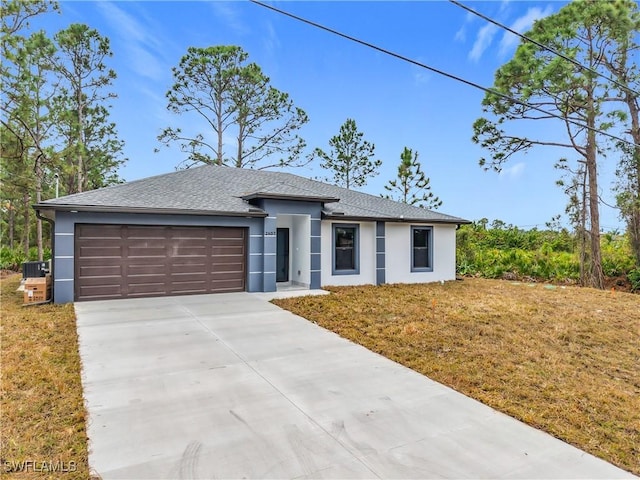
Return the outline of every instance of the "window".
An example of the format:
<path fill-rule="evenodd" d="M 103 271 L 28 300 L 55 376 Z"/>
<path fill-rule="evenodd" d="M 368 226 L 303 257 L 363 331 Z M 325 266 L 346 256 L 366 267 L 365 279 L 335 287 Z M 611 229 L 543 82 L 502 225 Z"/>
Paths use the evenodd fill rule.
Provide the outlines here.
<path fill-rule="evenodd" d="M 412 271 L 432 271 L 433 269 L 432 257 L 433 243 L 433 231 L 432 227 L 420 227 L 415 226 L 411 227 L 412 233 Z"/>
<path fill-rule="evenodd" d="M 333 224 L 333 274 L 359 274 L 358 249 L 358 245 L 359 229 L 358 225 L 338 224 Z"/>

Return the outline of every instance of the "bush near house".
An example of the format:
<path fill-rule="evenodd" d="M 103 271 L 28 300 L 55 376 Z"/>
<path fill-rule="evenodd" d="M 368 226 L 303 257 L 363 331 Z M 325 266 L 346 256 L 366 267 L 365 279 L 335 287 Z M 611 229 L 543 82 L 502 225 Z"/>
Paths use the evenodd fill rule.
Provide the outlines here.
<path fill-rule="evenodd" d="M 21 270 L 23 263 L 29 261 L 38 261 L 37 247 L 33 246 L 29 248 L 28 255 L 22 246 L 11 248 L 4 246 L 0 248 L 0 270 L 9 270 L 17 272 Z M 51 248 L 44 248 L 44 253 L 43 258 L 45 261 L 51 259 Z"/>
<path fill-rule="evenodd" d="M 576 283 L 579 278 L 579 264 L 577 238 L 565 229 L 557 230 L 524 230 L 497 220 L 488 225 L 488 221 L 484 220 L 460 227 L 457 233 L 457 273 L 464 276 L 475 276 L 487 278 L 524 279 L 560 283 Z M 635 265 L 628 236 L 614 232 L 602 235 L 603 270 L 610 286 L 621 290 L 640 291 L 640 266 Z"/>

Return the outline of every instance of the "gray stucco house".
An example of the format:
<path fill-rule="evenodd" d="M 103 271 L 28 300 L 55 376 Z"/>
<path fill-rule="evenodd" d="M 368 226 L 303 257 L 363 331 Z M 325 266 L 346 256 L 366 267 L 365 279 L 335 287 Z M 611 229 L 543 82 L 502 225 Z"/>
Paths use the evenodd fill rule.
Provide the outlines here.
<path fill-rule="evenodd" d="M 455 231 L 458 225 L 469 222 L 463 219 L 311 180 L 288 173 L 242 169 L 220 166 L 203 166 L 41 202 L 34 207 L 40 215 L 54 224 L 53 260 L 54 302 L 61 303 L 86 300 L 242 291 L 257 292 L 276 291 L 279 285 L 297 285 L 311 289 L 334 285 L 429 282 L 455 279 Z"/>

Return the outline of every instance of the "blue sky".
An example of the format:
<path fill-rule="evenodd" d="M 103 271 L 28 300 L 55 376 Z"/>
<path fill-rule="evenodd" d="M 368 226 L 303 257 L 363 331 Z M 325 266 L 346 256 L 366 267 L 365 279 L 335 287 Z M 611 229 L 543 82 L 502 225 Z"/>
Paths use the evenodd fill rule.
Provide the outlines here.
<path fill-rule="evenodd" d="M 307 142 L 309 152 L 316 146 L 328 150 L 328 142 L 347 118 L 353 118 L 367 139 L 376 145 L 376 155 L 383 163 L 379 176 L 372 178 L 362 190 L 376 195 L 384 192 L 384 184 L 395 177 L 400 155 L 405 145 L 417 152 L 435 193 L 444 202 L 439 211 L 470 219 L 499 219 L 518 226 L 543 228 L 553 215 L 563 213 L 567 199 L 555 183 L 560 174 L 552 166 L 559 157 L 572 154 L 542 147 L 511 160 L 501 173 L 485 172 L 478 165 L 479 158 L 487 153 L 471 142 L 473 121 L 481 115 L 483 92 L 247 2 L 179 1 L 107 1 L 93 2 L 61 1 L 61 14 L 48 14 L 32 23 L 32 27 L 44 28 L 50 35 L 72 23 L 85 23 L 110 38 L 114 55 L 108 64 L 119 75 L 112 89 L 119 97 L 113 101 L 112 119 L 116 122 L 128 162 L 119 173 L 127 181 L 173 171 L 184 158 L 177 147 L 154 153 L 159 132 L 168 125 L 188 128 L 194 120 L 168 112 L 164 95 L 172 83 L 171 70 L 190 46 L 239 45 L 249 54 L 249 59 L 260 65 L 275 87 L 290 94 L 295 104 L 306 111 L 310 120 L 300 133 Z M 496 69 L 512 56 L 520 39 L 445 1 L 384 2 L 317 2 L 275 2 L 277 7 L 429 65 L 489 87 Z M 526 32 L 534 20 L 557 11 L 565 3 L 553 2 L 498 1 L 469 3 L 473 8 L 517 30 Z M 602 198 L 614 204 L 610 190 L 615 165 L 612 159 L 604 159 L 600 167 Z M 607 231 L 622 226 L 614 209 L 602 205 L 600 222 Z M 317 164 L 290 171 L 306 177 L 327 176 Z M 558 125 L 548 125 L 531 133 L 542 136 L 557 130 Z"/>

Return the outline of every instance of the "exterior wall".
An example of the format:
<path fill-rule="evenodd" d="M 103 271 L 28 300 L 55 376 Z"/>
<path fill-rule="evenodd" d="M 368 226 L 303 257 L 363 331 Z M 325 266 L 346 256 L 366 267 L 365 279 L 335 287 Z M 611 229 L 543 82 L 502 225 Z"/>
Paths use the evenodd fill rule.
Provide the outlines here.
<path fill-rule="evenodd" d="M 310 239 L 311 235 L 311 224 L 310 217 L 297 215 L 293 217 L 292 241 L 290 246 L 291 264 L 290 276 L 292 283 L 307 287 L 310 287 L 311 277 L 311 243 Z"/>
<path fill-rule="evenodd" d="M 379 285 L 386 283 L 386 270 L 385 266 L 386 262 L 386 252 L 385 229 L 385 222 L 379 220 L 376 224 L 376 284 Z"/>
<path fill-rule="evenodd" d="M 322 247 L 321 251 L 322 285 L 332 285 L 337 286 L 350 285 L 377 284 L 376 264 L 376 222 L 337 221 L 333 220 L 323 220 L 321 223 L 321 239 Z M 359 241 L 358 245 L 359 257 L 359 274 L 344 274 L 334 275 L 332 266 L 333 258 L 333 231 L 332 224 L 344 224 L 359 225 Z"/>
<path fill-rule="evenodd" d="M 387 283 L 423 283 L 439 281 L 455 280 L 456 272 L 456 225 L 443 225 L 439 224 L 433 225 L 433 271 L 427 272 L 411 272 L 411 226 L 432 226 L 428 224 L 387 223 L 385 230 L 386 256 L 387 261 L 385 274 Z"/>
<path fill-rule="evenodd" d="M 291 215 L 278 215 L 276 221 L 276 228 L 285 228 L 289 229 L 289 281 L 291 281 L 292 274 L 293 252 L 293 242 L 292 238 L 293 226 L 293 220 Z M 276 250 L 276 258 L 277 256 L 277 248 Z M 277 267 L 277 260 L 276 262 L 276 269 Z M 277 243 L 277 236 L 276 241 Z"/>
<path fill-rule="evenodd" d="M 269 199 L 261 199 L 256 202 L 257 206 L 268 212 L 268 217 L 264 219 L 264 238 L 265 244 L 264 251 L 265 255 L 263 292 L 276 291 L 276 229 L 278 225 L 278 217 L 290 215 L 307 217 L 310 223 L 310 233 L 307 237 L 309 252 L 309 269 L 309 281 L 304 283 L 309 285 L 310 289 L 317 289 L 321 287 L 320 264 L 319 260 L 321 252 L 321 247 L 319 226 L 321 215 L 321 202 L 315 202 Z M 303 259 L 299 263 L 302 277 L 302 268 L 308 260 Z M 291 270 L 295 275 L 291 275 L 292 280 L 297 281 L 297 267 L 295 271 Z M 307 246 L 302 245 L 300 252 L 301 256 Z M 297 223 L 291 223 L 294 227 Z"/>
<path fill-rule="evenodd" d="M 277 217 L 277 228 L 288 228 L 290 233 L 289 256 L 289 281 L 293 284 L 300 285 L 308 288 L 310 284 L 311 248 L 311 224 L 309 215 L 299 215 L 279 214 Z"/>
<path fill-rule="evenodd" d="M 178 215 L 128 214 L 85 212 L 57 212 L 55 222 L 55 249 L 53 263 L 54 291 L 54 303 L 66 303 L 74 301 L 74 243 L 75 223 L 92 224 L 168 225 L 183 226 L 211 226 L 244 227 L 248 229 L 247 291 L 258 292 L 263 291 L 265 281 L 263 263 L 264 265 L 264 231 L 262 218 L 229 217 Z M 273 251 L 275 252 L 275 236 Z"/>
<path fill-rule="evenodd" d="M 258 205 L 269 213 L 267 218 L 142 214 L 95 213 L 89 212 L 57 212 L 55 223 L 55 249 L 53 262 L 54 292 L 54 303 L 74 302 L 74 240 L 75 224 L 113 224 L 244 227 L 248 229 L 247 290 L 251 292 L 267 292 L 276 290 L 276 227 L 290 228 L 290 278 L 292 282 L 316 289 L 324 285 L 352 285 L 394 283 L 419 283 L 455 279 L 455 225 L 433 225 L 433 272 L 411 272 L 411 226 L 421 224 L 321 220 L 321 204 L 317 202 L 274 200 L 259 200 Z M 358 258 L 359 274 L 333 274 L 333 224 L 359 224 Z"/>

